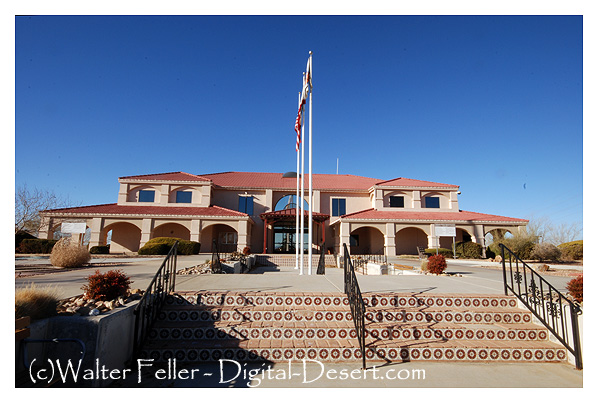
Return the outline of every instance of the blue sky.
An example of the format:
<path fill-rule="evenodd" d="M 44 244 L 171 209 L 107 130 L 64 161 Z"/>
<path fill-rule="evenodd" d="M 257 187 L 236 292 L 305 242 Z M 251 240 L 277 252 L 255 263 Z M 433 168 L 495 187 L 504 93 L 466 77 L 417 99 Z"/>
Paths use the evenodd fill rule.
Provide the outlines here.
<path fill-rule="evenodd" d="M 313 52 L 313 144 L 314 173 L 335 173 L 339 158 L 339 173 L 386 179 L 403 177 L 461 185 L 460 209 L 523 218 L 547 216 L 554 222 L 582 222 L 583 179 L 583 37 L 581 16 L 34 16 L 15 19 L 15 184 L 48 189 L 81 205 L 116 203 L 119 176 L 179 171 L 201 174 L 225 171 L 292 172 L 296 166 L 294 121 L 297 108 L 297 98 L 309 51 Z"/>

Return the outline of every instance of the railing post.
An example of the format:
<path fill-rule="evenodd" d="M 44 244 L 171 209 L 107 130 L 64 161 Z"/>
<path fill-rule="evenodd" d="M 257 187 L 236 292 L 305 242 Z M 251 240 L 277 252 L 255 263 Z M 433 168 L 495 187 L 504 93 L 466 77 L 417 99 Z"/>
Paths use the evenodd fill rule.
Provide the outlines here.
<path fill-rule="evenodd" d="M 500 244 L 501 249 L 502 265 L 503 273 L 504 293 L 507 297 L 508 294 L 507 279 L 505 261 L 505 254 L 504 245 L 502 244 Z"/>
<path fill-rule="evenodd" d="M 576 369 L 581 370 L 582 368 L 582 352 L 580 344 L 579 330 L 578 317 L 579 311 L 579 307 L 570 301 L 570 311 L 572 327 L 573 342 L 574 348 L 575 363 Z"/>

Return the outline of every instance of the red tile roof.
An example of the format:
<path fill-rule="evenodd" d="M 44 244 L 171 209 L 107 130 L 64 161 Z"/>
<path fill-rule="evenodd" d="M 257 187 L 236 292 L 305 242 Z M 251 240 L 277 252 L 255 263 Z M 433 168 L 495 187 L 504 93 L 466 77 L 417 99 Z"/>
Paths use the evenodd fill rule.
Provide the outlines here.
<path fill-rule="evenodd" d="M 457 185 L 448 184 L 418 180 L 399 177 L 399 178 L 394 179 L 377 183 L 376 185 L 379 186 L 407 187 L 417 187 L 452 188 L 459 188 L 459 186 Z"/>
<path fill-rule="evenodd" d="M 98 205 L 48 210 L 42 212 L 54 214 L 99 215 L 142 215 L 165 216 L 197 216 L 220 217 L 247 217 L 247 214 L 217 206 L 203 207 L 160 206 L 138 206 L 110 204 Z"/>
<path fill-rule="evenodd" d="M 342 216 L 343 219 L 381 220 L 430 221 L 455 221 L 462 222 L 466 221 L 481 222 L 513 222 L 527 224 L 528 220 L 466 211 L 449 212 L 423 211 L 382 211 L 376 210 L 370 209 Z"/>
<path fill-rule="evenodd" d="M 221 187 L 275 189 L 296 189 L 296 178 L 284 178 L 282 173 L 229 172 L 222 172 L 224 173 L 202 174 L 201 176 L 212 180 L 215 185 Z M 349 175 L 321 174 L 313 174 L 313 188 L 317 190 L 367 190 L 381 180 L 372 178 Z M 307 174 L 305 174 L 306 182 L 306 188 L 308 185 Z"/>
<path fill-rule="evenodd" d="M 180 172 L 163 173 L 155 174 L 151 174 L 132 176 L 119 177 L 119 180 L 123 179 L 128 180 L 155 181 L 174 181 L 178 182 L 182 181 L 189 182 L 209 182 L 210 180 L 206 178 L 192 174 L 187 173 L 178 171 Z"/>

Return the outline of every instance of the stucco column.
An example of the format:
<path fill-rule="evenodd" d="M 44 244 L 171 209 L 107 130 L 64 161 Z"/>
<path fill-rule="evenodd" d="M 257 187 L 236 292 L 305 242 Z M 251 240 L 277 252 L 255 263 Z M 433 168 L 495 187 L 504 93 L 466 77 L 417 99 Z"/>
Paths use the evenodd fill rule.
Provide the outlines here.
<path fill-rule="evenodd" d="M 474 232 L 473 236 L 474 240 L 473 241 L 479 244 L 483 247 L 482 250 L 482 254 L 483 258 L 486 258 L 485 234 L 484 229 L 484 225 L 479 224 L 474 226 Z"/>
<path fill-rule="evenodd" d="M 54 237 L 51 233 L 51 229 L 53 224 L 53 220 L 50 218 L 45 216 L 41 216 L 41 221 L 39 230 L 38 234 L 38 238 L 43 239 L 51 239 Z"/>
<path fill-rule="evenodd" d="M 347 244 L 348 250 L 350 249 L 350 224 L 348 223 L 342 223 L 344 222 L 340 223 L 340 235 L 339 237 L 340 241 L 338 254 L 343 254 L 344 250 L 343 249 L 343 244 Z"/>
<path fill-rule="evenodd" d="M 238 234 L 237 245 L 238 250 L 243 250 L 244 248 L 249 246 L 248 241 L 249 237 L 249 221 L 245 220 L 238 222 L 237 230 Z"/>
<path fill-rule="evenodd" d="M 200 242 L 201 222 L 201 220 L 197 219 L 193 219 L 191 220 L 190 241 L 199 242 Z"/>
<path fill-rule="evenodd" d="M 103 228 L 104 219 L 100 217 L 96 217 L 91 220 L 90 229 L 91 230 L 90 237 L 89 246 L 90 248 L 94 246 L 99 246 L 101 242 L 101 232 Z"/>
<path fill-rule="evenodd" d="M 140 248 L 144 246 L 146 242 L 150 240 L 152 231 L 153 230 L 154 220 L 150 218 L 144 218 L 142 222 L 142 229 L 140 243 Z"/>
<path fill-rule="evenodd" d="M 427 236 L 428 240 L 428 247 L 429 249 L 438 247 L 438 237 L 435 236 L 434 224 L 431 224 L 430 227 L 430 235 Z"/>
<path fill-rule="evenodd" d="M 385 239 L 385 255 L 389 257 L 390 256 L 395 256 L 396 251 L 395 238 L 395 223 L 386 223 L 386 231 L 384 241 Z"/>

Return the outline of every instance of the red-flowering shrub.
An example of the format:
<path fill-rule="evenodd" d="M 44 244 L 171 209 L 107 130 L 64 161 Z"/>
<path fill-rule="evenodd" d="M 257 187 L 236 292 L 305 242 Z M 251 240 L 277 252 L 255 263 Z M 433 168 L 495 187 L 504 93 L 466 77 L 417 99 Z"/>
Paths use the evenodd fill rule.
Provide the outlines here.
<path fill-rule="evenodd" d="M 250 249 L 251 248 L 246 246 L 243 250 L 243 255 L 249 255 L 251 251 Z"/>
<path fill-rule="evenodd" d="M 95 273 L 87 278 L 88 283 L 82 287 L 85 293 L 85 298 L 92 298 L 98 300 L 112 300 L 125 294 L 128 290 L 131 283 L 130 278 L 124 274 L 121 270 L 111 270 L 103 274 L 97 269 Z"/>
<path fill-rule="evenodd" d="M 438 255 L 433 255 L 428 258 L 427 269 L 428 272 L 435 274 L 440 274 L 444 272 L 447 267 L 447 265 L 446 260 L 444 256 L 440 254 L 436 254 Z"/>
<path fill-rule="evenodd" d="M 583 275 L 579 275 L 579 276 L 570 280 L 567 285 L 567 289 L 570 294 L 577 302 L 582 303 L 583 299 Z"/>

